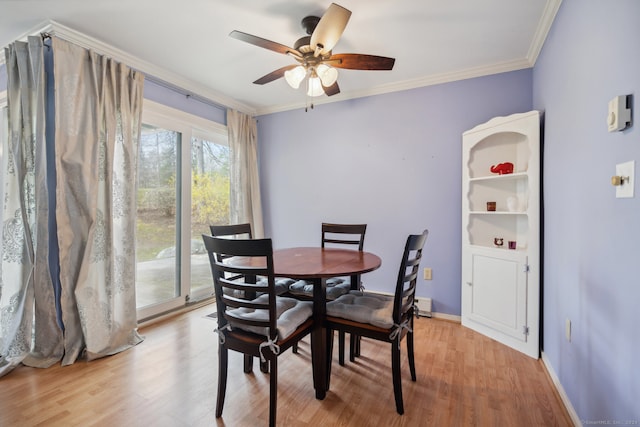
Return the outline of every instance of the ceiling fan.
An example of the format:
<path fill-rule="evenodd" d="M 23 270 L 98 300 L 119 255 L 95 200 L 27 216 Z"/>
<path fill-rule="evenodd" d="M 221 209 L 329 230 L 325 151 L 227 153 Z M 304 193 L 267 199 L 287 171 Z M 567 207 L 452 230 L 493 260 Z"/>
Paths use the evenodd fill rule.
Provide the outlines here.
<path fill-rule="evenodd" d="M 390 70 L 394 67 L 395 58 L 353 53 L 333 54 L 332 50 L 341 36 L 351 15 L 351 11 L 333 2 L 321 17 L 309 16 L 302 19 L 301 24 L 308 35 L 301 38 L 296 41 L 293 48 L 273 41 L 235 30 L 230 33 L 231 37 L 260 47 L 293 57 L 298 63 L 286 66 L 273 71 L 253 82 L 260 85 L 268 83 L 283 77 L 292 88 L 297 89 L 302 81 L 307 80 L 307 96 L 319 96 L 323 94 L 330 96 L 338 94 L 340 90 L 337 81 L 337 68 L 357 70 Z"/>

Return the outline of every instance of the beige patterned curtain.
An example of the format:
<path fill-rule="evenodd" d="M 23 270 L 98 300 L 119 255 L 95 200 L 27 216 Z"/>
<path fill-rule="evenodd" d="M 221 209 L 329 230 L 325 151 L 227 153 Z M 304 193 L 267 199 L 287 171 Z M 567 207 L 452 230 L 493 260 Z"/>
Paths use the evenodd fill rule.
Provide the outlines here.
<path fill-rule="evenodd" d="M 47 222 L 49 214 L 45 130 L 45 106 L 46 88 L 43 43 L 41 37 L 29 37 L 27 42 L 15 42 L 5 49 L 7 76 L 7 87 L 8 127 L 7 138 L 2 148 L 4 164 L 2 168 L 4 173 L 2 225 L 2 256 L 0 280 L 0 376 L 8 373 L 20 363 L 36 367 L 48 367 L 62 358 L 62 332 L 56 320 L 56 313 L 54 289 L 49 271 L 49 231 Z"/>
<path fill-rule="evenodd" d="M 69 365 L 82 355 L 89 360 L 119 352 L 143 341 L 137 332 L 135 285 L 135 190 L 138 144 L 141 126 L 143 75 L 119 63 L 54 37 L 52 43 L 55 90 L 47 90 L 43 43 L 41 37 L 30 37 L 27 43 L 17 42 L 5 49 L 7 72 L 8 133 L 3 148 L 4 194 L 0 283 L 0 377 L 21 363 L 36 367 L 47 367 L 60 360 Z M 53 96 L 55 105 L 55 143 L 46 140 L 49 133 L 46 128 L 47 96 Z"/>
<path fill-rule="evenodd" d="M 58 231 L 62 318 L 65 329 L 63 364 L 71 364 L 83 352 L 89 360 L 116 353 L 139 343 L 142 339 L 137 332 L 135 285 L 135 188 L 138 146 L 140 134 L 144 78 L 142 74 L 108 58 L 54 37 L 52 41 L 54 60 L 56 127 L 55 137 L 57 196 L 56 216 Z"/>
<path fill-rule="evenodd" d="M 260 184 L 259 180 L 257 150 L 257 125 L 255 119 L 245 114 L 229 109 L 227 113 L 227 125 L 231 159 L 230 166 L 230 223 L 251 223 L 254 237 L 259 238 L 264 236 L 264 230 L 261 203 Z"/>

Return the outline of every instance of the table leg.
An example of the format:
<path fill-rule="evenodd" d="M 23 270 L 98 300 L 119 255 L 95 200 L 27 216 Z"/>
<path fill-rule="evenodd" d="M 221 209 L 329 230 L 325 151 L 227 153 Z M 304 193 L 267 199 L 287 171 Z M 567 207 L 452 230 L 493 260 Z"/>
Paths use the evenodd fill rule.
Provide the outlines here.
<path fill-rule="evenodd" d="M 311 335 L 312 359 L 314 387 L 316 391 L 316 398 L 320 400 L 325 398 L 328 386 L 327 375 L 328 371 L 326 350 L 328 344 L 324 324 L 326 313 L 326 279 L 314 279 L 313 296 L 314 303 L 313 305 L 314 327 Z"/>

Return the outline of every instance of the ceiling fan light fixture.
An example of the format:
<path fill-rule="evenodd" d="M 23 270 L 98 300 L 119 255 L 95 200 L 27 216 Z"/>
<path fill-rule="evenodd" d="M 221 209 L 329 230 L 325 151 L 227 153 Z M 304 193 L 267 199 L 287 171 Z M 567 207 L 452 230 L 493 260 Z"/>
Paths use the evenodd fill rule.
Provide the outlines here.
<path fill-rule="evenodd" d="M 301 83 L 304 79 L 306 75 L 306 69 L 302 66 L 298 66 L 290 70 L 285 71 L 284 74 L 285 79 L 290 86 L 294 89 L 298 89 Z"/>
<path fill-rule="evenodd" d="M 321 81 L 323 86 L 327 87 L 332 85 L 336 82 L 338 77 L 338 73 L 337 69 L 329 66 L 325 64 L 321 64 L 316 67 L 316 72 Z"/>
<path fill-rule="evenodd" d="M 308 82 L 308 88 L 307 95 L 311 97 L 315 97 L 319 96 L 324 95 L 324 88 L 323 90 L 321 79 L 318 77 L 309 77 Z"/>

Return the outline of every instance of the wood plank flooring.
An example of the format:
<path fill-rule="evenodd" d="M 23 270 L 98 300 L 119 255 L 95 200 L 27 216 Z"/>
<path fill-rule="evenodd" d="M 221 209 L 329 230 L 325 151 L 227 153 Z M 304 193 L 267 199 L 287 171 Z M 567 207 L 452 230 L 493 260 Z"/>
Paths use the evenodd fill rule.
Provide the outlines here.
<path fill-rule="evenodd" d="M 278 425 L 287 426 L 540 426 L 572 426 L 571 421 L 540 360 L 534 360 L 455 323 L 436 319 L 419 318 L 415 323 L 417 382 L 411 382 L 403 344 L 403 385 L 405 414 L 401 416 L 395 412 L 388 344 L 362 340 L 362 356 L 357 362 L 339 366 L 335 353 L 332 369 L 331 388 L 324 401 L 316 400 L 313 388 L 308 337 L 300 346 L 299 355 L 289 352 L 279 357 Z M 113 356 L 91 362 L 81 361 L 66 367 L 56 365 L 48 369 L 37 369 L 21 366 L 0 380 L 0 426 L 111 426 L 171 427 L 230 426 L 266 426 L 268 419 L 268 375 L 260 372 L 256 362 L 253 375 L 242 373 L 242 356 L 231 351 L 226 403 L 222 418 L 214 419 L 217 385 L 217 336 L 213 331 L 218 322 L 204 316 L 215 308 L 209 305 L 140 329 L 145 341 L 134 348 Z"/>

